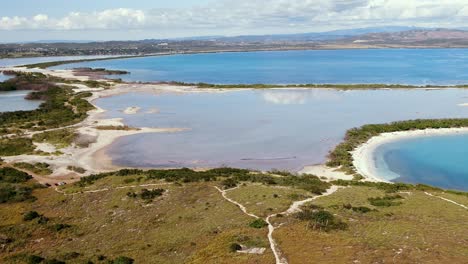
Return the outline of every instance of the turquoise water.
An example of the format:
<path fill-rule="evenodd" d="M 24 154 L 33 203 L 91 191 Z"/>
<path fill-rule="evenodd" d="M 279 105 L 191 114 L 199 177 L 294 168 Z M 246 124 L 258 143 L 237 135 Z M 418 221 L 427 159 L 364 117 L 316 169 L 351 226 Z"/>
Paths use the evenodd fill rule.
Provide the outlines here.
<path fill-rule="evenodd" d="M 37 108 L 41 103 L 41 101 L 33 101 L 24 99 L 24 98 L 28 93 L 28 91 L 15 91 L 11 92 L 0 92 L 0 112 L 5 112 L 23 110 L 33 110 Z"/>
<path fill-rule="evenodd" d="M 63 65 L 55 68 L 94 67 L 102 67 L 110 69 L 130 70 L 131 74 L 118 77 L 128 81 L 168 81 L 201 82 L 227 84 L 252 83 L 288 84 L 307 83 L 383 83 L 424 85 L 429 84 L 450 85 L 468 83 L 468 49 L 383 49 L 379 50 L 328 50 L 224 53 L 164 56 L 102 61 Z"/>
<path fill-rule="evenodd" d="M 95 102 L 101 107 L 109 110 L 105 117 L 114 118 L 123 118 L 125 123 L 131 126 L 146 127 L 178 127 L 191 129 L 186 132 L 136 135 L 120 138 L 106 151 L 113 159 L 115 164 L 132 167 L 212 167 L 227 166 L 265 170 L 276 169 L 297 171 L 308 165 L 318 164 L 325 161 L 328 153 L 341 141 L 346 130 L 369 123 L 384 123 L 392 121 L 422 118 L 468 117 L 468 108 L 457 105 L 468 101 L 468 90 L 457 89 L 431 91 L 419 90 L 340 91 L 332 90 L 250 90 L 222 93 L 165 93 L 159 94 L 131 93 L 99 99 Z M 141 111 L 134 115 L 126 115 L 121 111 L 132 106 L 141 106 Z"/>
<path fill-rule="evenodd" d="M 379 147 L 375 153 L 379 173 L 388 179 L 399 182 L 418 183 L 423 183 L 444 188 L 468 191 L 468 134 L 453 135 L 424 137 L 402 140 L 386 144 Z"/>

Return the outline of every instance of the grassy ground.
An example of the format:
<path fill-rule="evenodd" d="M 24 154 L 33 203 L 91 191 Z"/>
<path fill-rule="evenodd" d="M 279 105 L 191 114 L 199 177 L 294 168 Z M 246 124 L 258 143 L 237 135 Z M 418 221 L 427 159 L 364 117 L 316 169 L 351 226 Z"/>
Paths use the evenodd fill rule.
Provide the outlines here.
<path fill-rule="evenodd" d="M 239 208 L 225 200 L 214 186 L 220 186 L 222 182 L 172 183 L 130 174 L 125 176 L 111 176 L 98 179 L 92 184 L 62 186 L 58 192 L 51 188 L 34 190 L 35 201 L 0 204 L 0 263 L 27 263 L 27 256 L 36 255 L 49 259 L 57 259 L 72 263 L 105 263 L 120 256 L 125 256 L 135 259 L 135 263 L 275 263 L 267 238 L 267 228 L 253 228 L 249 226 L 253 218 L 243 214 Z M 374 207 L 367 199 L 392 195 L 373 187 L 355 186 L 342 189 L 332 195 L 313 200 L 313 204 L 333 214 L 348 225 L 348 229 L 325 232 L 313 229 L 308 223 L 292 216 L 274 217 L 275 224 L 283 224 L 273 233 L 281 251 L 291 263 L 463 263 L 468 257 L 466 223 L 468 219 L 468 210 L 416 190 L 401 194 L 401 205 L 386 207 Z M 257 183 L 246 183 L 228 193 L 228 197 L 246 206 L 248 210 L 260 216 L 264 216 L 286 210 L 292 202 L 313 195 L 301 189 L 264 185 Z M 161 188 L 165 190 L 162 196 L 149 201 L 136 197 L 127 196 L 129 192 L 139 193 L 143 188 L 150 189 Z M 265 253 L 260 255 L 236 253 L 230 249 L 234 243 L 249 247 L 267 248 Z M 22 216 L 29 211 L 35 211 L 48 221 L 37 219 L 25 221 Z M 467 196 L 434 193 L 457 201 L 466 204 Z M 352 211 L 353 207 L 365 207 L 373 210 L 366 213 Z"/>
<path fill-rule="evenodd" d="M 310 193 L 299 189 L 284 187 L 275 187 L 256 184 L 242 186 L 237 189 L 233 190 L 228 193 L 228 197 L 244 205 L 249 212 L 263 218 L 274 213 L 281 213 L 288 209 L 293 202 L 299 200 L 303 200 L 314 195 Z"/>
<path fill-rule="evenodd" d="M 77 193 L 73 195 L 64 195 L 56 192 L 52 189 L 42 189 L 33 194 L 39 199 L 33 203 L 20 203 L 0 205 L 0 234 L 7 237 L 14 237 L 14 242 L 7 245 L 8 250 L 0 251 L 0 259 L 4 257 L 5 263 L 21 263 L 21 254 L 35 254 L 50 259 L 55 258 L 64 260 L 75 252 L 80 253 L 76 258 L 68 260 L 67 263 L 82 263 L 88 260 L 99 263 L 98 256 L 102 255 L 110 259 L 123 255 L 135 259 L 137 263 L 181 263 L 185 262 L 202 263 L 271 263 L 274 259 L 270 252 L 260 255 L 249 255 L 230 252 L 230 244 L 235 243 L 267 247 L 266 229 L 257 230 L 248 226 L 252 219 L 242 214 L 237 207 L 224 200 L 219 193 L 211 184 L 201 183 L 178 185 L 166 185 L 159 187 L 166 190 L 164 195 L 149 203 L 143 200 L 128 197 L 126 192 L 133 191 L 137 192 L 144 187 L 117 189 L 120 179 L 109 177 L 90 189 L 106 187 L 111 190 L 94 193 Z M 47 224 L 23 221 L 22 214 L 31 210 L 36 211 L 50 219 Z M 59 232 L 53 230 L 56 224 L 64 224 L 72 226 Z"/>
<path fill-rule="evenodd" d="M 314 204 L 322 206 L 348 223 L 348 230 L 342 231 L 322 232 L 312 229 L 305 223 L 292 218 L 286 219 L 290 223 L 277 230 L 276 237 L 284 253 L 292 263 L 300 263 L 304 258 L 319 263 L 463 263 L 468 259 L 468 251 L 466 247 L 468 235 L 466 224 L 468 220 L 468 211 L 462 208 L 442 200 L 430 197 L 419 191 L 415 191 L 410 194 L 401 194 L 404 198 L 401 205 L 389 207 L 374 207 L 366 200 L 371 197 L 384 196 L 385 192 L 365 187 L 352 187 L 340 191 L 336 194 L 318 199 Z M 364 206 L 378 210 L 363 214 L 343 208 L 343 204 L 350 204 L 354 206 Z"/>

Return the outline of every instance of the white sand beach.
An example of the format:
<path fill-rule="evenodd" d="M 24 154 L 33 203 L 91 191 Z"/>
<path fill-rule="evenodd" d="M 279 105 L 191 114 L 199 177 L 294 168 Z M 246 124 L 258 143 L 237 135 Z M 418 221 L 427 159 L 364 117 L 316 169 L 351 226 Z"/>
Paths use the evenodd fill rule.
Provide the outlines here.
<path fill-rule="evenodd" d="M 412 138 L 421 137 L 425 137 L 447 135 L 468 133 L 468 128 L 443 128 L 441 129 L 432 129 L 420 130 L 404 131 L 388 133 L 384 133 L 371 139 L 357 148 L 352 152 L 353 160 L 353 164 L 359 174 L 363 175 L 367 180 L 374 181 L 381 181 L 388 182 L 379 176 L 374 161 L 374 151 L 380 146 L 395 141 Z"/>

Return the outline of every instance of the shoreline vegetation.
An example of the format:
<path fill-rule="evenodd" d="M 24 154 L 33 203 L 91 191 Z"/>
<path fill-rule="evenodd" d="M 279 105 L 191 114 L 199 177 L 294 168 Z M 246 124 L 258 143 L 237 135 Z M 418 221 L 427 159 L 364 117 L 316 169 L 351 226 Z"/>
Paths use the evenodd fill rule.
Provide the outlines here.
<path fill-rule="evenodd" d="M 359 90 L 360 89 L 364 90 L 369 89 L 369 90 L 378 89 L 435 89 L 454 88 L 458 88 L 463 89 L 468 88 L 468 84 L 458 85 L 445 85 L 428 85 L 420 86 L 416 85 L 396 84 L 221 84 L 199 83 L 192 83 L 178 82 L 172 81 L 174 82 L 159 82 L 159 84 L 165 84 L 181 86 L 190 86 L 197 87 L 203 89 L 265 89 L 288 88 L 306 88 L 327 89 L 350 90 L 355 89 Z"/>

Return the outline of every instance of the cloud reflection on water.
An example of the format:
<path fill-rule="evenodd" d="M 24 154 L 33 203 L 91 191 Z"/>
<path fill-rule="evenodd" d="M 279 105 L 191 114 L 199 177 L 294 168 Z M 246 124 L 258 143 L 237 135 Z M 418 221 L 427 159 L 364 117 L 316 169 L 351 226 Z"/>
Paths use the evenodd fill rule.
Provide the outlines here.
<path fill-rule="evenodd" d="M 292 89 L 290 90 L 274 90 L 262 91 L 262 98 L 267 102 L 275 104 L 288 105 L 300 105 L 305 104 L 311 101 L 338 101 L 342 96 L 340 91 L 330 92 L 330 90 L 304 89 Z"/>

